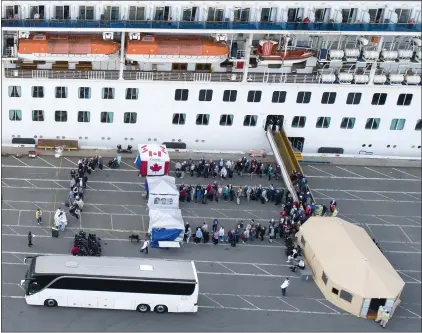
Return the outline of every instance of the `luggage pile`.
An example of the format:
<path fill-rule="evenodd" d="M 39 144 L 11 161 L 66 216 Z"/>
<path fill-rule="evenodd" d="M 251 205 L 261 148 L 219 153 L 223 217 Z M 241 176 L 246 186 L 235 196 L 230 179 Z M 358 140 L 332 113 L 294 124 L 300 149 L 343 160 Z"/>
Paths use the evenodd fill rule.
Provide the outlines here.
<path fill-rule="evenodd" d="M 97 257 L 101 256 L 101 245 L 100 243 L 101 239 L 94 234 L 88 234 L 88 238 L 86 232 L 85 233 L 82 229 L 78 234 L 75 235 L 74 243 L 74 247 L 78 247 L 79 251 L 77 253 L 78 256 L 97 256 Z"/>

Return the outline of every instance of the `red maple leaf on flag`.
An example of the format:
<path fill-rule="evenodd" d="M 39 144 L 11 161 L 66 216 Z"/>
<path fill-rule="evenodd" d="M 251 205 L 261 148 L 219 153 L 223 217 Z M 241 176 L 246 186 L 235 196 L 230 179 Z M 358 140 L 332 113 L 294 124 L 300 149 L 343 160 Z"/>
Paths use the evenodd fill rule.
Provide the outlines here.
<path fill-rule="evenodd" d="M 162 166 L 159 166 L 156 162 L 154 165 L 150 167 L 151 171 L 155 172 L 159 172 L 162 168 Z"/>

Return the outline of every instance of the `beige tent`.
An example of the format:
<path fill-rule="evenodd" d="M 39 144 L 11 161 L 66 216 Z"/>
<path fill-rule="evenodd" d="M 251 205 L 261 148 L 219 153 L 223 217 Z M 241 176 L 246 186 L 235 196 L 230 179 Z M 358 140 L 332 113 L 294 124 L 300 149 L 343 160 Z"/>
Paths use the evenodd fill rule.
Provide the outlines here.
<path fill-rule="evenodd" d="M 399 298 L 405 283 L 363 228 L 336 217 L 312 217 L 302 225 L 296 236 L 303 249 L 304 256 L 309 266 L 313 272 L 314 280 L 326 298 L 336 306 L 359 317 L 372 317 L 380 305 L 385 306 L 392 314 L 400 302 Z"/>

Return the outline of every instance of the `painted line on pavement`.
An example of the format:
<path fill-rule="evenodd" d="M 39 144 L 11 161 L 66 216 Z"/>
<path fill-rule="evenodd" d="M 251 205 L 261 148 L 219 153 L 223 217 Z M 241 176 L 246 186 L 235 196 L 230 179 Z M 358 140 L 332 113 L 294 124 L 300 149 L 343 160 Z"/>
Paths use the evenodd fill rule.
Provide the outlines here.
<path fill-rule="evenodd" d="M 336 177 L 336 176 L 332 174 L 322 170 L 311 165 L 307 165 L 307 167 L 311 168 L 318 171 L 319 172 L 321 172 L 328 175 L 332 177 Z M 307 175 L 304 176 L 308 177 Z"/>
<path fill-rule="evenodd" d="M 358 174 L 344 168 L 337 166 L 335 167 L 339 169 L 355 175 L 361 178 L 366 178 Z"/>
<path fill-rule="evenodd" d="M 408 173 L 404 171 L 394 168 L 391 168 L 394 170 L 410 176 L 420 180 L 421 178 L 410 173 Z"/>
<path fill-rule="evenodd" d="M 389 178 L 393 178 L 393 179 L 395 178 L 388 175 L 378 171 L 370 168 L 368 167 L 363 167 L 366 169 L 372 172 L 380 174 Z"/>
<path fill-rule="evenodd" d="M 366 180 L 389 181 L 414 181 L 421 178 L 410 174 L 409 175 L 416 178 L 409 179 L 391 178 L 384 178 L 386 177 L 381 178 L 365 177 L 359 175 L 359 177 L 354 177 L 332 176 L 316 176 L 304 174 L 308 179 L 314 178 L 333 179 L 356 180 L 354 179 Z M 2 168 L 20 168 L 43 169 L 60 169 L 71 170 L 75 168 L 69 167 L 58 167 L 40 166 L 18 165 L 6 165 L 2 164 Z M 138 170 L 126 169 L 111 169 L 107 168 L 107 171 L 124 172 L 138 172 Z M 346 171 L 352 173 L 354 172 L 344 169 Z M 175 171 L 170 171 L 171 174 L 175 173 Z M 247 176 L 249 174 L 243 174 Z M 194 177 L 189 177 L 192 178 Z"/>

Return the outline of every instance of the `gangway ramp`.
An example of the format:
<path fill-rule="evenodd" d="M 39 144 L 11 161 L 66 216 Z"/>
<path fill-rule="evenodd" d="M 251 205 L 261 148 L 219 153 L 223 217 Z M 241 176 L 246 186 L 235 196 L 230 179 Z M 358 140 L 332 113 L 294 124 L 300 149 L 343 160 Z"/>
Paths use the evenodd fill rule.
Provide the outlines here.
<path fill-rule="evenodd" d="M 303 174 L 303 172 L 299 163 L 298 160 L 304 160 L 300 152 L 295 152 L 292 147 L 283 129 L 278 130 L 280 131 L 273 131 L 269 128 L 266 133 L 269 142 L 275 157 L 280 167 L 284 182 L 291 193 L 295 201 L 298 201 L 297 193 L 292 182 L 290 178 L 291 173 L 295 170 Z M 309 188 L 310 193 L 313 199 L 312 193 Z"/>

